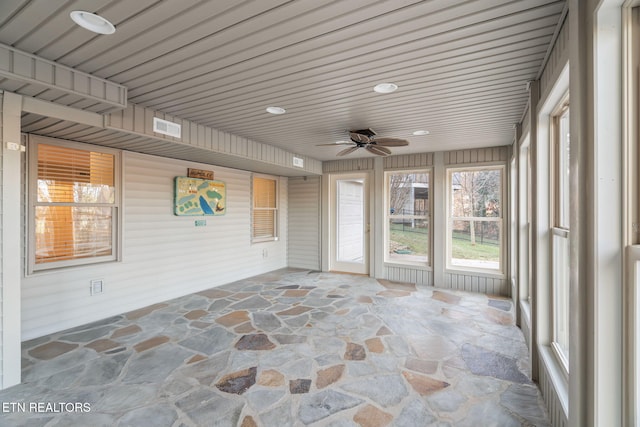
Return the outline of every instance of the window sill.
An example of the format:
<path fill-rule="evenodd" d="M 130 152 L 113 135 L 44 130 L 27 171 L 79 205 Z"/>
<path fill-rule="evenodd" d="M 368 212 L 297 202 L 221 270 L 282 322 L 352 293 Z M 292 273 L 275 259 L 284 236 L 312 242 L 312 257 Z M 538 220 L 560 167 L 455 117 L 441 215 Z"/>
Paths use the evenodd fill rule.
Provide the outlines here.
<path fill-rule="evenodd" d="M 417 263 L 405 262 L 403 263 L 395 261 L 385 261 L 384 264 L 385 267 L 408 268 L 419 270 L 432 271 L 432 267 L 424 263 Z"/>
<path fill-rule="evenodd" d="M 88 263 L 84 263 L 68 265 L 64 266 L 60 265 L 55 267 L 38 269 L 30 271 L 25 271 L 24 276 L 26 278 L 31 277 L 42 276 L 50 274 L 64 273 L 71 270 L 76 271 L 80 271 L 94 268 L 98 268 L 106 265 L 118 263 L 123 261 L 120 259 L 106 259 Z"/>
<path fill-rule="evenodd" d="M 481 277 L 491 278 L 496 279 L 502 279 L 502 280 L 506 279 L 506 275 L 501 272 L 492 272 L 488 270 L 474 269 L 469 268 L 469 269 L 449 267 L 445 269 L 445 274 L 456 274 L 471 275 Z"/>
<path fill-rule="evenodd" d="M 262 243 L 279 241 L 279 238 L 277 237 L 273 237 L 269 238 L 253 239 L 251 242 L 251 244 L 257 244 Z"/>

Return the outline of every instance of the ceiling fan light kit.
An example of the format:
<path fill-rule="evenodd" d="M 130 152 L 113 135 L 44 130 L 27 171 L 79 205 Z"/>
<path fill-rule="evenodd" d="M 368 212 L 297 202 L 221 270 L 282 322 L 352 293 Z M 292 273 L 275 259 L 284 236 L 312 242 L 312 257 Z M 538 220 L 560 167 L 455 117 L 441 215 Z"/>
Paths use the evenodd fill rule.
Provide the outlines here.
<path fill-rule="evenodd" d="M 368 128 L 367 129 L 353 130 L 349 131 L 349 134 L 351 141 L 337 141 L 336 143 L 326 144 L 318 144 L 318 146 L 326 146 L 347 145 L 351 146 L 335 154 L 338 156 L 344 156 L 354 152 L 355 151 L 360 148 L 364 148 L 371 153 L 380 156 L 386 156 L 391 154 L 391 150 L 386 147 L 395 147 L 406 146 L 410 143 L 405 139 L 390 137 L 384 137 L 376 138 L 376 133 L 372 129 Z"/>

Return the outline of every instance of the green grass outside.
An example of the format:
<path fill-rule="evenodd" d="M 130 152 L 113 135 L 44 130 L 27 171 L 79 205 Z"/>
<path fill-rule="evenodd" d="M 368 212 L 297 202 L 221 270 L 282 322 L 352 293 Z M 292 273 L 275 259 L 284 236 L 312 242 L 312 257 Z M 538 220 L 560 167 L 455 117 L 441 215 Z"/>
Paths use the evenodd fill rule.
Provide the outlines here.
<path fill-rule="evenodd" d="M 453 258 L 478 260 L 497 261 L 500 259 L 499 246 L 495 241 L 485 239 L 486 243 L 482 244 L 479 238 L 476 239 L 476 244 L 472 245 L 467 234 L 454 232 L 454 236 L 452 248 L 452 254 Z M 412 229 L 406 224 L 403 231 L 403 224 L 391 224 L 390 236 L 390 240 L 400 246 L 406 247 L 410 250 L 412 255 L 427 255 L 427 250 L 428 228 L 418 228 Z"/>
<path fill-rule="evenodd" d="M 428 249 L 428 228 L 417 228 L 411 229 L 409 225 L 405 225 L 403 231 L 403 224 L 391 224 L 390 236 L 390 241 L 394 242 L 398 245 L 403 247 L 406 246 L 410 250 L 412 255 L 427 255 Z"/>
<path fill-rule="evenodd" d="M 472 246 L 467 233 L 454 233 L 452 248 L 452 258 L 494 261 L 499 261 L 500 257 L 499 250 L 499 244 L 498 246 L 495 241 L 492 242 L 486 239 L 484 240 L 488 243 L 481 244 L 479 238 L 476 238 L 476 244 Z"/>

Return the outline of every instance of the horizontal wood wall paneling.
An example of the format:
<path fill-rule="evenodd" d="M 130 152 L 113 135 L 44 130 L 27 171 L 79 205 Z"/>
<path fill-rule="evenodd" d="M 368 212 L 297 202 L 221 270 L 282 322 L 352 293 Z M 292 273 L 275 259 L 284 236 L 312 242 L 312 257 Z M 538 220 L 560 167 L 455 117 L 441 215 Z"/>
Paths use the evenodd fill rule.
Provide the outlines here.
<path fill-rule="evenodd" d="M 280 206 L 280 240 L 252 245 L 250 237 L 251 173 L 234 169 L 128 152 L 123 155 L 124 180 L 123 197 L 123 261 L 37 274 L 23 279 L 23 326 L 24 340 L 110 316 L 190 293 L 220 285 L 287 266 L 287 220 L 288 216 L 287 179 L 282 177 Z M 224 216 L 182 217 L 173 215 L 174 176 L 185 175 L 188 167 L 214 170 L 215 178 L 225 182 L 227 194 L 227 212 Z M 89 280 L 98 278 L 106 280 L 104 294 L 89 296 Z M 195 219 L 206 219 L 206 226 L 195 228 Z M 263 258 L 263 249 L 267 250 L 268 256 Z M 58 308 L 62 306 L 66 307 L 62 313 Z"/>

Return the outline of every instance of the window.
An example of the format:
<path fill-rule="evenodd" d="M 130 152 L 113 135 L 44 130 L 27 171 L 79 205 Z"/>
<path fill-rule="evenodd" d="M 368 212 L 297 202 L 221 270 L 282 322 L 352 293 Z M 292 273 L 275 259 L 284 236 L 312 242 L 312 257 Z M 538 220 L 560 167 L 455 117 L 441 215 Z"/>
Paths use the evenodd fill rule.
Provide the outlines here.
<path fill-rule="evenodd" d="M 276 178 L 260 176 L 254 176 L 253 181 L 252 240 L 255 242 L 277 240 L 277 214 L 278 210 L 277 197 L 277 188 L 278 182 Z"/>
<path fill-rule="evenodd" d="M 387 217 L 385 262 L 408 263 L 430 264 L 430 215 L 431 211 L 430 184 L 430 172 L 425 170 L 414 171 L 390 172 L 385 172 L 387 195 L 387 202 L 386 215 Z"/>
<path fill-rule="evenodd" d="M 504 167 L 499 166 L 477 168 L 449 169 L 447 173 L 449 193 L 448 249 L 448 268 L 478 270 L 499 273 L 503 271 L 502 253 L 503 243 L 503 208 L 502 204 L 503 194 L 503 175 Z"/>
<path fill-rule="evenodd" d="M 552 306 L 553 326 L 552 347 L 568 372 L 569 348 L 569 238 L 570 227 L 569 212 L 569 184 L 570 168 L 569 163 L 570 153 L 569 108 L 568 102 L 564 101 L 559 109 L 557 109 L 552 119 L 552 214 L 552 227 L 551 231 L 552 239 Z"/>
<path fill-rule="evenodd" d="M 111 261 L 117 259 L 116 244 L 119 191 L 117 175 L 118 167 L 118 154 L 110 150 L 86 149 L 81 144 L 57 143 L 34 143 L 31 150 L 30 209 L 30 233 L 31 237 L 30 254 L 30 272 L 41 270 L 107 261 Z"/>

